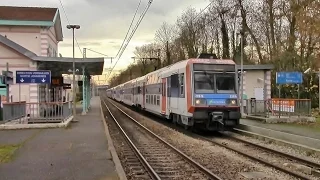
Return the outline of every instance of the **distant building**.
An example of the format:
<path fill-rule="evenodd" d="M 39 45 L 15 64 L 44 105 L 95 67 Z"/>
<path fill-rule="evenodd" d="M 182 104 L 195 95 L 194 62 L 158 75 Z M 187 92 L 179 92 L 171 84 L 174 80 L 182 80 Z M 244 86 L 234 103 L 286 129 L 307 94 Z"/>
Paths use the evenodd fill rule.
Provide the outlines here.
<path fill-rule="evenodd" d="M 40 64 L 32 59 L 34 56 L 56 57 L 58 50 L 58 43 L 63 40 L 63 36 L 60 16 L 58 8 L 21 7 L 4 6 L 0 6 L 0 71 L 5 70 L 7 61 L 9 64 L 9 70 L 13 72 L 14 76 L 16 70 L 36 70 L 39 68 Z M 25 85 L 21 85 L 21 100 L 23 100 L 36 103 L 45 100 L 45 86 L 34 84 L 27 84 Z M 13 101 L 18 101 L 18 85 L 10 85 L 10 96 L 12 96 Z"/>

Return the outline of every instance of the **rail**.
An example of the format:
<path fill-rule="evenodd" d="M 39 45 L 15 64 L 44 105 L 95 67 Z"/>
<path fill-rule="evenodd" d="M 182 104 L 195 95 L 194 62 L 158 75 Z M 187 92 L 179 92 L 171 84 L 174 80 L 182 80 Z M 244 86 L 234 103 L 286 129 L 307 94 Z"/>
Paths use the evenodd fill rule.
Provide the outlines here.
<path fill-rule="evenodd" d="M 310 178 L 300 173 L 298 173 L 292 170 L 289 170 L 281 166 L 269 161 L 256 156 L 252 155 L 250 151 L 243 151 L 240 147 L 240 149 L 230 146 L 229 143 L 225 143 L 225 141 L 220 142 L 215 139 L 210 138 L 201 136 L 199 135 L 194 135 L 196 136 L 203 140 L 211 143 L 218 146 L 223 147 L 227 149 L 235 152 L 243 156 L 253 160 L 270 167 L 297 178 L 302 179 L 308 180 Z M 284 157 L 284 158 L 288 158 L 292 160 L 300 161 L 306 164 L 311 165 L 315 165 L 315 167 L 319 167 L 318 166 L 311 162 L 302 160 L 299 158 L 294 158 L 288 154 L 282 153 L 278 151 L 269 149 L 262 146 L 256 145 L 247 141 L 238 139 L 239 138 L 234 138 L 225 134 L 222 134 L 228 137 L 229 139 L 243 143 L 271 153 L 277 154 Z"/>
<path fill-rule="evenodd" d="M 104 101 L 103 101 L 109 113 L 115 122 L 117 126 L 120 130 L 121 132 L 124 136 L 126 140 L 137 155 L 141 161 L 148 170 L 154 179 L 160 180 L 160 177 L 158 175 L 151 166 L 140 152 L 138 149 L 131 140 L 121 126 L 114 116 L 109 108 Z"/>

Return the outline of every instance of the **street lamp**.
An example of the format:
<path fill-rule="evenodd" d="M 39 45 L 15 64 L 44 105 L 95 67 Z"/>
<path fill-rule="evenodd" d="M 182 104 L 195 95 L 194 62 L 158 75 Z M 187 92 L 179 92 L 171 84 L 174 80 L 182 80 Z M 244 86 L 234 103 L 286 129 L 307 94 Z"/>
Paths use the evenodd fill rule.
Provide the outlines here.
<path fill-rule="evenodd" d="M 80 29 L 80 26 L 78 25 L 67 25 L 68 30 L 69 29 L 72 29 L 73 37 L 73 71 L 72 69 L 73 73 L 73 113 L 74 119 L 75 121 L 76 113 L 76 100 L 75 85 L 75 50 L 74 41 L 75 39 L 74 34 L 74 30 L 76 29 Z"/>

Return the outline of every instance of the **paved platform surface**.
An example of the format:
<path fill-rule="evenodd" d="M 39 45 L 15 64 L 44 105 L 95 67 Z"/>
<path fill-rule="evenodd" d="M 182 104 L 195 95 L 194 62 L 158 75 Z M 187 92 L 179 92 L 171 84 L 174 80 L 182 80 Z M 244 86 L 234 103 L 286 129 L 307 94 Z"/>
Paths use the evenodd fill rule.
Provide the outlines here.
<path fill-rule="evenodd" d="M 100 101 L 99 97 L 94 97 L 91 102 L 91 108 L 87 115 L 81 116 L 77 116 L 78 122 L 71 124 L 70 128 L 64 129 L 21 130 L 7 131 L 0 131 L 0 144 L 24 144 L 16 152 L 12 162 L 0 164 L 0 179 L 3 180 L 97 180 L 118 179 L 118 177 L 108 147 L 103 124 L 101 120 Z"/>
<path fill-rule="evenodd" d="M 241 119 L 240 122 L 240 124 L 247 125 L 255 126 L 274 130 L 288 133 L 297 135 L 309 137 L 313 138 L 318 139 L 320 140 L 320 131 L 318 131 L 315 129 L 313 129 L 306 127 L 295 126 L 283 124 L 269 124 L 265 123 L 255 120 Z"/>

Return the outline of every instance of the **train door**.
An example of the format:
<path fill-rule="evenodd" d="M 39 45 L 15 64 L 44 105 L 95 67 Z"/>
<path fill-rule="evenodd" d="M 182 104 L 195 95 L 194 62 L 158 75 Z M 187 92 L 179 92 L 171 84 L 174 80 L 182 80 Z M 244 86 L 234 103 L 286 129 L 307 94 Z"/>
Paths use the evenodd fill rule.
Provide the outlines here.
<path fill-rule="evenodd" d="M 179 75 L 177 74 L 173 74 L 172 76 L 171 74 L 170 81 L 171 81 L 170 84 L 170 108 L 174 109 L 178 109 L 179 93 Z"/>
<path fill-rule="evenodd" d="M 166 83 L 166 78 L 162 78 L 162 93 L 161 108 L 161 114 L 166 114 L 167 104 L 167 98 L 166 87 L 167 81 Z"/>

